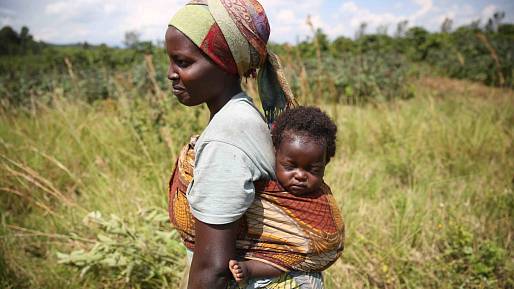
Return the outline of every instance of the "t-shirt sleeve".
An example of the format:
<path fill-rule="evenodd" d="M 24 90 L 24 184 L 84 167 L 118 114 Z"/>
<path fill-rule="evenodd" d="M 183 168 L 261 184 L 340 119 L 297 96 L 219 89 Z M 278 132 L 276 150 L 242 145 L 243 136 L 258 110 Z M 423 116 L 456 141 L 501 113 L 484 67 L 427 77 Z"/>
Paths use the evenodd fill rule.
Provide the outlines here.
<path fill-rule="evenodd" d="M 253 201 L 255 193 L 253 181 L 253 176 L 256 169 L 252 162 L 244 152 L 237 147 L 223 142 L 213 141 L 206 144 L 198 155 L 197 153 L 194 174 L 194 179 L 189 189 L 187 196 L 191 209 L 192 214 L 199 220 L 205 223 L 212 224 L 225 224 L 233 222 L 240 218 L 250 206 Z"/>

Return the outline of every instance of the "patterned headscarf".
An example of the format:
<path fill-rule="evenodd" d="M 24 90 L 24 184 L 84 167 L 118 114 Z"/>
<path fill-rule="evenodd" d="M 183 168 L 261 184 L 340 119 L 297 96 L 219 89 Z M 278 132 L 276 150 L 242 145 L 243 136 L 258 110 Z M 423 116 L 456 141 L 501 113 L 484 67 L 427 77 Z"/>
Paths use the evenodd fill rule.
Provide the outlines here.
<path fill-rule="evenodd" d="M 270 32 L 269 23 L 263 8 L 257 0 L 192 0 L 174 15 L 169 24 L 179 30 L 188 37 L 207 55 L 226 72 L 244 77 L 254 76 L 257 69 L 259 70 L 257 77 L 260 99 L 269 125 L 274 119 L 283 109 L 296 106 L 296 101 L 288 84 L 277 56 L 266 48 Z"/>

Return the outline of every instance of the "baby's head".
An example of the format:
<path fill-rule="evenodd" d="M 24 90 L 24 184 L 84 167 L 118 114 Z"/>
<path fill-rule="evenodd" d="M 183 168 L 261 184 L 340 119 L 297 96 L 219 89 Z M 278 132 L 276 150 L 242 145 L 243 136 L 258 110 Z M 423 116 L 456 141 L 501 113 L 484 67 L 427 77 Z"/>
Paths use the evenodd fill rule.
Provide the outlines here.
<path fill-rule="evenodd" d="M 301 195 L 310 193 L 319 189 L 322 183 L 326 164 L 335 153 L 335 147 L 337 127 L 331 119 L 319 109 L 314 107 L 300 107 L 287 110 L 278 117 L 272 129 L 272 138 L 276 154 L 276 173 L 279 183 L 283 186 L 285 190 L 296 195 Z"/>

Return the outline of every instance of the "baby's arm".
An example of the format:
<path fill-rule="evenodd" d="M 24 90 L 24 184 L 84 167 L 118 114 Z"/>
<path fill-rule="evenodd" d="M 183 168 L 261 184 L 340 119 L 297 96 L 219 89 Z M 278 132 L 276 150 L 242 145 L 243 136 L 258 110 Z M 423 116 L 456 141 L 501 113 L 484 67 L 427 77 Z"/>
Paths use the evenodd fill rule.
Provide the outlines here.
<path fill-rule="evenodd" d="M 234 260 L 230 260 L 229 264 L 229 268 L 233 275 L 235 280 L 239 283 L 244 282 L 251 278 L 272 277 L 278 277 L 284 272 L 271 265 L 255 260 L 238 261 Z"/>

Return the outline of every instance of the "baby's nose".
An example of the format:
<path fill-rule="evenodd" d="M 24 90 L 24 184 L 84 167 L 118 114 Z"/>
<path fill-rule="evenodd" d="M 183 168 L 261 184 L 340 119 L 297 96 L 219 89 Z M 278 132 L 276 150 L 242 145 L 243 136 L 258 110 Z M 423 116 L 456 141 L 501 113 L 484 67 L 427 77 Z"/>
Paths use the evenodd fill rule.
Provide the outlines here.
<path fill-rule="evenodd" d="M 299 180 L 303 181 L 307 179 L 307 174 L 302 170 L 298 170 L 295 175 L 295 178 Z"/>

